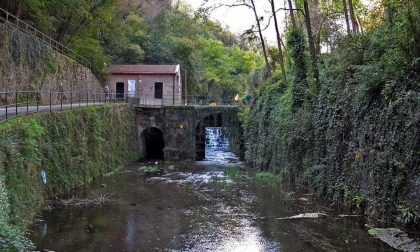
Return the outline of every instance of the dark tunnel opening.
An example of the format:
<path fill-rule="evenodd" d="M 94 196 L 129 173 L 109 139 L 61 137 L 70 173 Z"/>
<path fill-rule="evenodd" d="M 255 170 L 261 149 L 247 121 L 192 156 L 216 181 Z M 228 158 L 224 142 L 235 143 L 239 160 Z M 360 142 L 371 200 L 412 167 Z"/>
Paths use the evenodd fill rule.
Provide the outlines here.
<path fill-rule="evenodd" d="M 156 128 L 149 128 L 144 130 L 143 135 L 144 133 L 144 137 L 146 152 L 146 159 L 151 160 L 163 160 L 164 158 L 164 152 L 163 150 L 165 146 L 163 135 L 163 133 L 160 129 Z"/>

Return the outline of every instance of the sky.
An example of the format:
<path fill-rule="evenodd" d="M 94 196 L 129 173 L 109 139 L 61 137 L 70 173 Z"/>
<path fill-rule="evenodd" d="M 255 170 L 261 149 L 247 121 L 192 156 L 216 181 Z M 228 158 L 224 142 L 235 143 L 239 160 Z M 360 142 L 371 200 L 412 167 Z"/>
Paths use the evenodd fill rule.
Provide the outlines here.
<path fill-rule="evenodd" d="M 236 34 L 242 34 L 246 30 L 250 29 L 255 23 L 255 19 L 252 10 L 246 7 L 236 7 L 234 8 L 222 7 L 212 12 L 211 18 L 215 20 L 220 21 L 223 27 L 228 27 L 229 30 Z M 255 0 L 259 17 L 260 16 L 270 16 L 266 13 L 270 12 L 271 8 L 267 0 Z M 271 44 L 276 44 L 276 36 L 273 21 L 271 24 L 268 28 L 264 33 L 266 40 Z M 203 0 L 183 0 L 188 4 L 195 10 L 199 8 L 203 2 Z M 278 19 L 281 27 L 284 27 L 284 14 L 280 11 L 278 14 Z M 210 3 L 224 3 L 233 2 L 233 0 L 209 0 Z M 278 8 L 283 6 L 275 6 Z"/>
<path fill-rule="evenodd" d="M 212 12 L 211 18 L 220 22 L 223 27 L 228 27 L 229 30 L 236 34 L 242 34 L 246 30 L 250 29 L 255 23 L 255 19 L 252 10 L 246 7 L 236 7 L 234 8 L 222 7 Z M 258 15 L 267 17 L 271 15 L 271 8 L 268 0 L 254 0 L 257 7 Z M 274 45 L 276 44 L 276 34 L 274 28 L 274 22 L 272 20 L 270 26 L 262 33 L 269 44 Z M 285 11 L 279 11 L 277 16 L 281 32 L 284 31 L 285 23 Z M 205 0 L 182 0 L 191 6 L 193 10 L 197 10 Z M 209 4 L 225 3 L 225 4 L 234 2 L 234 0 L 208 0 Z M 363 4 L 368 7 L 373 7 L 378 0 L 362 0 Z M 284 0 L 282 1 L 276 1 L 276 8 L 287 7 L 284 2 L 288 2 Z"/>

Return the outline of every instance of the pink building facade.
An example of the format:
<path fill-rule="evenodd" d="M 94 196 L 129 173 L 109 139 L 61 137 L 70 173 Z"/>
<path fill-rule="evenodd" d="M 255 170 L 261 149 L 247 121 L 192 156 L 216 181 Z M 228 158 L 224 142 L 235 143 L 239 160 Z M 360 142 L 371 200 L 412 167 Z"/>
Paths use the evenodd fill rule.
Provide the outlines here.
<path fill-rule="evenodd" d="M 140 105 L 177 105 L 182 104 L 182 88 L 180 66 L 178 65 L 109 65 L 107 71 L 111 78 L 107 81 L 107 85 L 112 95 L 118 98 L 134 97 L 139 98 Z"/>

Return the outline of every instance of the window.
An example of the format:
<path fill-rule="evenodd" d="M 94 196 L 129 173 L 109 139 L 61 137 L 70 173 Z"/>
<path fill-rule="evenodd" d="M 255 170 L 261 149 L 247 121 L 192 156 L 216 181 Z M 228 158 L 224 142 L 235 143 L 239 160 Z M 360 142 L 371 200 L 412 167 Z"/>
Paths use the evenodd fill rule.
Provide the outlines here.
<path fill-rule="evenodd" d="M 136 95 L 136 80 L 128 80 L 128 93 L 129 97 L 135 97 Z"/>
<path fill-rule="evenodd" d="M 162 99 L 163 97 L 163 83 L 161 82 L 156 82 L 155 85 L 155 89 L 154 98 L 157 99 Z"/>

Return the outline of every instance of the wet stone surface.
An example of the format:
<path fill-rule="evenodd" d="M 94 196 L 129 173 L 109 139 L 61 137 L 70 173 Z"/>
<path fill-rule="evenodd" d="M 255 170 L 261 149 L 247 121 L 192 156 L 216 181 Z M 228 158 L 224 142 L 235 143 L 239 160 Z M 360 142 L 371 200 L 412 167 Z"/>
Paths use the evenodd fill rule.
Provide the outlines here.
<path fill-rule="evenodd" d="M 144 176 L 137 168 L 143 164 L 134 164 L 114 175 L 97 179 L 89 189 L 80 190 L 73 195 L 76 199 L 103 197 L 107 199 L 95 204 L 72 205 L 54 204 L 51 209 L 41 213 L 31 229 L 32 239 L 39 250 L 45 249 L 59 251 L 393 251 L 389 246 L 369 236 L 363 222 L 353 219 L 329 217 L 313 219 L 283 220 L 281 218 L 308 212 L 320 212 L 317 207 L 300 202 L 292 203 L 284 200 L 279 194 L 258 183 L 242 169 L 242 165 L 232 153 L 220 151 L 210 151 L 207 155 L 207 160 L 190 164 L 184 163 L 174 164 L 175 170 L 159 176 Z M 240 178 L 233 179 L 226 175 L 226 168 L 234 165 L 242 170 Z"/>

